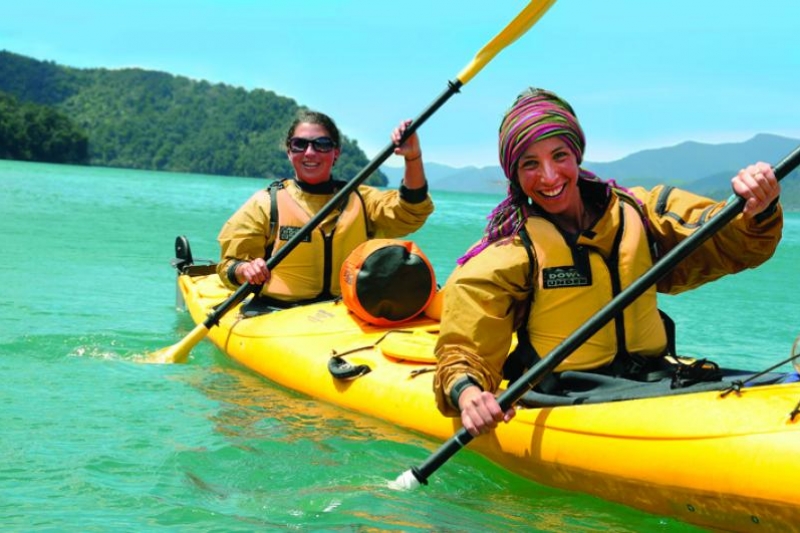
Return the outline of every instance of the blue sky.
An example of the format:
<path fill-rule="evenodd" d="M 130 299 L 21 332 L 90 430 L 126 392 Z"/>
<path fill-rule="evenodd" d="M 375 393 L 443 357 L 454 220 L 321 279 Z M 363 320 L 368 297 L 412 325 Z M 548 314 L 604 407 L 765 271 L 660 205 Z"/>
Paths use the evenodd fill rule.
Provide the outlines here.
<path fill-rule="evenodd" d="M 472 59 L 528 3 L 523 0 L 405 0 L 401 2 L 370 0 L 30 0 L 4 3 L 0 20 L 0 49 L 79 68 L 118 68 L 134 66 L 251 89 L 265 88 L 332 115 L 346 135 L 357 140 L 370 158 L 387 145 L 390 131 L 402 118 L 415 116 L 428 106 Z M 558 0 L 538 23 L 494 59 L 419 130 L 426 160 L 458 167 L 496 165 L 496 133 L 501 116 L 519 91 L 530 85 L 551 89 L 572 102 L 588 136 L 587 161 L 610 161 L 643 149 L 670 146 L 686 140 L 712 143 L 744 141 L 761 131 L 800 139 L 800 3 L 796 0 L 761 0 L 752 3 L 723 0 Z"/>

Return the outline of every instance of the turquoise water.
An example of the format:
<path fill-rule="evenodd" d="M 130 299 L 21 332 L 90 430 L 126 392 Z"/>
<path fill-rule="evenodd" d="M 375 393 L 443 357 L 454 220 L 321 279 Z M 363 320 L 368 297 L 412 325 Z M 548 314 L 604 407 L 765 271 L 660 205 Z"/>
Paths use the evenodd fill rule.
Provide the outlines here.
<path fill-rule="evenodd" d="M 579 494 L 543 487 L 506 472 L 467 449 L 458 454 L 435 474 L 429 486 L 407 493 L 388 490 L 385 483 L 426 458 L 439 444 L 426 438 L 282 389 L 231 363 L 208 342 L 200 342 L 185 365 L 148 365 L 135 363 L 135 356 L 174 344 L 194 326 L 189 318 L 175 310 L 174 272 L 170 266 L 175 235 L 188 235 L 196 258 L 216 258 L 216 232 L 232 211 L 265 182 L 260 180 L 23 163 L 0 161 L 0 231 L 5 257 L 0 266 L 0 367 L 5 382 L 0 389 L 0 522 L 4 531 L 509 531 L 693 531 L 692 526 Z M 719 281 L 686 295 L 661 299 L 678 326 L 680 351 L 732 365 L 763 368 L 786 357 L 800 328 L 796 265 L 800 257 L 800 215 L 790 215 L 778 254 L 762 268 Z M 436 266 L 442 282 L 456 258 L 478 235 L 497 197 L 436 192 L 437 212 L 415 238 Z"/>

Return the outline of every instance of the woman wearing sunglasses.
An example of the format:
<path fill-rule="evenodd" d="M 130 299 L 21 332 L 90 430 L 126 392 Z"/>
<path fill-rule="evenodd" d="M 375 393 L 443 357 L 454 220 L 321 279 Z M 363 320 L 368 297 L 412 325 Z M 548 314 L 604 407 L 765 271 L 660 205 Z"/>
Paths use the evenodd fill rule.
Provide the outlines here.
<path fill-rule="evenodd" d="M 371 238 L 400 238 L 419 229 L 433 211 L 433 203 L 428 193 L 418 136 L 414 133 L 401 145 L 397 145 L 410 121 L 403 121 L 390 135 L 396 147 L 395 154 L 405 158 L 405 175 L 398 190 L 381 191 L 373 187 L 360 185 L 339 208 L 335 210 L 301 242 L 270 272 L 265 261 L 304 226 L 346 183 L 333 177 L 333 170 L 341 152 L 341 136 L 333 120 L 324 113 L 303 110 L 289 128 L 285 141 L 286 151 L 295 173 L 294 177 L 273 182 L 268 188 L 257 192 L 225 223 L 218 237 L 221 248 L 221 260 L 217 266 L 218 275 L 228 287 L 235 288 L 245 282 L 263 286 L 259 302 L 274 307 L 286 307 L 299 304 L 332 299 L 340 295 L 339 272 L 348 254 L 360 244 Z"/>

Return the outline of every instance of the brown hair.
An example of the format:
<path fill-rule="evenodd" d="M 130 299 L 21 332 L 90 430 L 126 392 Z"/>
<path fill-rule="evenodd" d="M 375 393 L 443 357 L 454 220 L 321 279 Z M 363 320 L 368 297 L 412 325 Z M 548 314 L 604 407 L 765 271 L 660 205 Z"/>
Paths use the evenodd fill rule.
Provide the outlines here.
<path fill-rule="evenodd" d="M 302 109 L 298 113 L 288 130 L 285 142 L 286 147 L 288 148 L 290 140 L 294 135 L 294 131 L 299 124 L 304 123 L 320 125 L 326 129 L 337 148 L 341 146 L 339 130 L 332 118 L 320 112 Z"/>

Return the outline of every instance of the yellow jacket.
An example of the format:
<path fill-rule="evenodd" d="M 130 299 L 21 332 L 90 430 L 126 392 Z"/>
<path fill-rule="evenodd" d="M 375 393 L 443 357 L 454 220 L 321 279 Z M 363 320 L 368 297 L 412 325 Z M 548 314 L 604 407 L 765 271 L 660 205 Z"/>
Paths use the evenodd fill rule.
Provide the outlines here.
<path fill-rule="evenodd" d="M 285 301 L 300 301 L 318 296 L 320 288 L 326 282 L 333 296 L 340 295 L 338 278 L 341 265 L 349 250 L 332 250 L 328 261 L 332 263 L 325 279 L 326 253 L 314 253 L 320 250 L 318 236 L 324 234 L 334 239 L 334 244 L 351 248 L 367 239 L 367 234 L 376 238 L 396 238 L 404 236 L 420 228 L 433 210 L 433 202 L 426 192 L 422 201 L 414 202 L 404 199 L 408 193 L 407 189 L 383 191 L 366 185 L 357 188 L 363 202 L 352 192 L 345 207 L 334 211 L 312 232 L 311 243 L 301 242 L 284 260 L 289 267 L 295 254 L 300 254 L 295 258 L 312 261 L 300 274 L 296 269 L 294 273 L 279 270 L 283 262 L 276 266 L 275 289 L 270 291 L 271 280 L 261 293 Z M 273 235 L 277 237 L 276 249 L 280 245 L 281 225 L 270 231 L 271 200 L 269 191 L 265 189 L 257 192 L 237 210 L 224 225 L 218 237 L 221 248 L 221 259 L 217 266 L 217 272 L 224 284 L 233 289 L 237 287 L 231 273 L 237 263 L 267 256 L 274 242 Z M 297 223 L 306 222 L 324 206 L 336 194 L 315 194 L 302 190 L 294 180 L 285 180 L 278 194 L 284 196 L 279 202 L 291 202 L 293 209 L 280 208 L 279 218 Z M 363 222 L 366 218 L 367 230 L 365 234 Z M 305 245 L 315 250 L 302 250 Z"/>
<path fill-rule="evenodd" d="M 450 389 L 455 382 L 466 375 L 470 376 L 485 390 L 496 391 L 502 379 L 502 368 L 509 351 L 512 339 L 529 299 L 536 300 L 535 287 L 539 272 L 535 264 L 532 280 L 530 260 L 521 239 L 517 236 L 509 241 L 494 243 L 454 271 L 445 286 L 440 332 L 436 348 L 438 362 L 434 386 L 437 404 L 443 413 L 450 416 L 459 415 L 449 400 Z M 657 284 L 658 292 L 676 294 L 731 273 L 758 266 L 772 256 L 779 242 L 783 224 L 782 211 L 779 204 L 773 212 L 748 222 L 740 215 L 704 243 Z M 635 187 L 629 191 L 643 202 L 643 214 L 648 220 L 650 235 L 661 255 L 692 234 L 693 230 L 724 207 L 725 202 L 718 202 L 667 186 L 658 186 L 651 190 Z M 607 198 L 602 216 L 589 233 L 598 232 L 595 241 L 604 241 L 603 235 L 615 234 L 620 220 L 618 213 L 621 200 L 617 196 L 597 189 L 607 189 L 607 184 L 582 182 L 580 187 L 593 189 L 594 196 Z M 532 310 L 529 325 L 529 333 L 538 319 Z M 590 245 L 585 232 L 581 237 L 583 245 Z M 636 256 L 645 256 L 640 249 Z"/>

